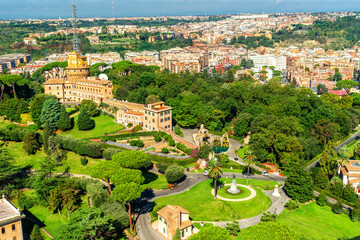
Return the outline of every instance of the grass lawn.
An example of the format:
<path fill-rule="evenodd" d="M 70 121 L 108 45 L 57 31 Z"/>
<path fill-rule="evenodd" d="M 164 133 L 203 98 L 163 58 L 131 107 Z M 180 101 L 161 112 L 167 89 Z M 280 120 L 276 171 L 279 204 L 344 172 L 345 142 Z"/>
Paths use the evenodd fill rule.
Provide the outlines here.
<path fill-rule="evenodd" d="M 227 191 L 228 188 L 230 188 L 230 186 L 225 186 L 223 187 L 218 189 L 218 190 L 217 194 L 222 197 L 230 199 L 240 199 L 248 197 L 251 193 L 249 189 L 239 186 L 238 185 L 238 190 L 239 188 L 241 192 L 238 193 L 240 194 L 232 194 Z"/>
<path fill-rule="evenodd" d="M 238 154 L 240 158 L 243 158 L 244 157 L 244 153 L 249 149 L 249 145 L 245 145 L 245 146 L 242 147 L 244 148 L 240 148 Z"/>
<path fill-rule="evenodd" d="M 178 194 L 162 198 L 155 200 L 155 205 L 152 214 L 154 218 L 157 211 L 168 204 L 181 206 L 190 212 L 191 218 L 196 221 L 228 221 L 252 217 L 262 213 L 268 209 L 271 204 L 271 200 L 258 188 L 255 189 L 257 193 L 256 197 L 250 200 L 241 202 L 229 202 L 215 199 L 211 193 L 211 184 L 212 180 L 209 179 L 200 183 L 193 187 L 188 191 Z"/>
<path fill-rule="evenodd" d="M 13 124 L 9 122 L 10 121 L 0 120 L 0 128 L 6 128 L 6 126 Z"/>
<path fill-rule="evenodd" d="M 60 134 L 66 135 L 70 135 L 76 138 L 88 138 L 99 137 L 105 135 L 105 133 L 111 133 L 119 131 L 125 128 L 124 127 L 124 126 L 113 121 L 113 119 L 107 116 L 102 115 L 93 118 L 95 121 L 95 128 L 91 130 L 86 131 L 82 131 L 78 129 L 78 127 L 76 123 L 78 118 L 77 114 L 74 118 L 75 125 L 73 129 L 68 131 L 63 132 Z"/>
<path fill-rule="evenodd" d="M 244 178 L 245 179 L 236 178 L 236 181 L 238 184 L 249 185 L 254 187 L 258 187 L 264 190 L 272 190 L 275 188 L 275 184 L 276 185 L 280 186 L 281 184 L 275 181 L 259 180 L 257 180 L 249 179 L 249 183 L 247 184 L 246 183 L 246 179 Z M 230 178 L 223 178 L 221 179 L 224 184 L 227 184 L 232 182 L 232 179 Z"/>
<path fill-rule="evenodd" d="M 168 183 L 165 177 L 166 176 L 160 175 L 162 174 L 157 174 L 149 172 L 144 172 L 143 175 L 145 179 L 143 186 L 146 188 L 150 188 L 155 190 L 160 189 L 168 189 Z"/>
<path fill-rule="evenodd" d="M 327 206 L 321 207 L 314 203 L 309 203 L 311 204 L 304 205 L 294 211 L 289 211 L 286 209 L 281 213 L 279 217 L 279 221 L 286 224 L 294 231 L 300 236 L 304 236 L 308 239 L 322 239 L 327 240 L 334 239 L 348 239 L 356 237 L 360 237 L 360 222 L 352 222 L 348 216 L 344 214 L 339 215 L 335 214 L 331 211 L 331 208 Z"/>
<path fill-rule="evenodd" d="M 27 155 L 23 148 L 23 143 L 8 142 L 7 148 L 14 158 L 15 160 L 15 164 L 20 167 L 26 167 L 28 166 L 32 168 L 37 169 L 40 167 L 42 160 L 47 156 L 42 150 L 37 152 L 35 155 Z M 80 160 L 83 157 L 81 156 L 69 151 L 67 155 L 67 159 L 64 163 L 63 166 L 59 166 L 56 171 L 59 172 L 63 172 L 66 167 L 70 167 L 70 173 L 86 174 L 90 174 L 92 166 L 93 166 L 102 161 L 102 160 L 85 157 L 88 159 L 88 163 L 86 166 L 82 166 Z"/>

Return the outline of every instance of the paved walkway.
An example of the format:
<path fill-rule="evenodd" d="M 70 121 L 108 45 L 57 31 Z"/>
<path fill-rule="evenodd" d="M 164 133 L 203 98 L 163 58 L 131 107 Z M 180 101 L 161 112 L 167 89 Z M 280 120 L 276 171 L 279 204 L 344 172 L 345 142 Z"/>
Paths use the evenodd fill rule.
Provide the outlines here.
<path fill-rule="evenodd" d="M 256 195 L 256 191 L 251 187 L 245 185 L 239 184 L 236 185 L 238 186 L 249 189 L 251 193 L 248 197 L 239 199 L 231 199 L 225 198 L 219 195 L 217 195 L 217 199 L 219 199 L 225 201 L 235 202 L 246 201 L 251 199 L 255 197 Z M 211 191 L 211 192 L 213 196 L 215 195 L 215 191 L 214 187 Z M 229 186 L 232 184 L 224 184 L 224 186 Z"/>

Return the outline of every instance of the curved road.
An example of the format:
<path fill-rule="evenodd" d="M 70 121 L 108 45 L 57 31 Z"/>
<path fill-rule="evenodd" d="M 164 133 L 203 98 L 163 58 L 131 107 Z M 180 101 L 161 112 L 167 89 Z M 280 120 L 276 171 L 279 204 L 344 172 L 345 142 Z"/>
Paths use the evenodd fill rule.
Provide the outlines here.
<path fill-rule="evenodd" d="M 154 240 L 165 239 L 153 229 L 150 224 L 150 210 L 151 202 L 156 199 L 162 197 L 178 194 L 188 190 L 192 187 L 205 180 L 210 179 L 201 173 L 186 173 L 186 177 L 184 181 L 180 184 L 178 188 L 174 190 L 146 190 L 136 204 L 135 213 L 137 216 L 135 220 L 136 222 L 137 232 L 141 240 Z M 273 203 L 269 209 L 269 211 L 278 213 L 282 211 L 285 203 L 288 199 L 284 193 L 280 189 L 281 197 L 277 199 L 271 198 Z M 259 215 L 251 218 L 239 220 L 241 228 L 243 228 L 257 224 L 260 221 L 261 215 Z M 263 176 L 256 175 L 250 178 L 252 179 L 263 180 L 272 180 L 277 181 L 284 185 L 285 178 L 277 175 Z M 232 178 L 233 173 L 224 173 L 223 176 L 225 178 Z M 221 226 L 225 226 L 227 222 L 216 222 L 215 225 Z M 242 178 L 242 174 L 237 173 L 235 178 Z M 271 197 L 271 191 L 267 191 L 267 195 Z"/>

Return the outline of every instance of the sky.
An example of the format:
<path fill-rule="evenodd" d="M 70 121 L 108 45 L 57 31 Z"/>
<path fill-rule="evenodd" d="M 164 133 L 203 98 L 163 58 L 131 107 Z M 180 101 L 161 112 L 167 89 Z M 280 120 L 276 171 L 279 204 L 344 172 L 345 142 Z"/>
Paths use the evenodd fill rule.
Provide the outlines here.
<path fill-rule="evenodd" d="M 245 13 L 256 13 L 303 12 L 347 11 L 359 11 L 360 7 L 359 0 L 114 0 L 115 17 L 134 16 L 144 16 L 199 15 L 230 14 Z M 71 14 L 70 11 L 70 6 L 73 1 L 77 4 L 78 12 L 78 17 L 112 17 L 112 0 L 0 0 L 0 19 L 9 18 L 69 18 Z"/>

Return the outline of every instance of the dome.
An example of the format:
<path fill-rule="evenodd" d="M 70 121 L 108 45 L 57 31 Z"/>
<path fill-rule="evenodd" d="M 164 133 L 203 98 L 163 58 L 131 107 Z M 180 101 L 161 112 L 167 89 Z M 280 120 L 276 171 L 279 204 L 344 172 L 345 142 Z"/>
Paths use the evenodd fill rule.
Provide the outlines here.
<path fill-rule="evenodd" d="M 105 74 L 100 74 L 98 77 L 99 79 L 104 80 L 108 80 L 108 76 Z"/>

